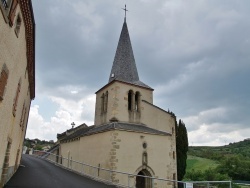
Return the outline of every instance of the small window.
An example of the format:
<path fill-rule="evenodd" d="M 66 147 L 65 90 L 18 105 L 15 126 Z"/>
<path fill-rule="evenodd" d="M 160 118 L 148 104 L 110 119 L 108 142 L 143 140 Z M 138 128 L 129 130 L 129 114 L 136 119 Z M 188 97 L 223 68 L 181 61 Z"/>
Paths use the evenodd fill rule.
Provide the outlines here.
<path fill-rule="evenodd" d="M 21 18 L 19 14 L 18 15 L 16 20 L 15 31 L 15 32 L 18 38 L 19 34 L 21 25 Z"/>
<path fill-rule="evenodd" d="M 16 94 L 14 99 L 13 108 L 12 113 L 13 111 L 13 116 L 17 115 L 16 114 L 16 110 L 18 102 L 18 100 L 21 88 L 21 79 L 20 79 L 17 87 Z"/>
<path fill-rule="evenodd" d="M 4 64 L 1 72 L 0 79 L 0 101 L 4 100 L 3 99 L 4 93 L 5 93 L 5 89 L 7 84 L 8 76 L 8 70 L 5 64 Z"/>
<path fill-rule="evenodd" d="M 24 129 L 24 125 L 26 124 L 24 124 L 26 119 L 26 115 L 27 109 L 25 106 L 25 102 L 24 100 L 22 111 L 20 122 L 20 126 L 22 129 L 23 131 Z"/>
<path fill-rule="evenodd" d="M 175 161 L 175 151 L 173 151 L 173 158 Z"/>
<path fill-rule="evenodd" d="M 25 103 L 24 101 L 23 105 L 21 117 L 20 122 L 20 127 L 22 127 L 24 116 Z"/>
<path fill-rule="evenodd" d="M 142 158 L 143 156 L 142 161 L 142 162 L 144 165 L 148 163 L 148 156 L 146 152 L 144 152 Z"/>

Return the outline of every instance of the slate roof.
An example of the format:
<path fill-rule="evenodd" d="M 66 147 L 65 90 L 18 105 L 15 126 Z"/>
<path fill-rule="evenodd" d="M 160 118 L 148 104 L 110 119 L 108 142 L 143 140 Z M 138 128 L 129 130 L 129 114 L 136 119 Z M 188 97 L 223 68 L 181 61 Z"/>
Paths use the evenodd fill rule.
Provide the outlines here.
<path fill-rule="evenodd" d="M 121 81 L 140 86 L 151 89 L 153 89 L 139 80 L 139 76 L 138 74 L 134 56 L 132 47 L 128 30 L 126 20 L 125 20 L 123 24 L 122 30 L 120 36 L 114 60 L 109 79 L 109 83 L 113 81 L 113 80 L 117 80 Z"/>
<path fill-rule="evenodd" d="M 63 141 L 76 138 L 77 137 L 81 137 L 79 136 L 83 135 L 94 127 L 95 126 L 91 126 L 87 127 L 83 127 L 75 132 L 67 136 L 63 139 L 61 140 Z"/>
<path fill-rule="evenodd" d="M 58 140 L 62 140 L 67 136 L 72 134 L 76 132 L 80 129 L 80 130 L 84 127 L 85 128 L 89 127 L 84 123 L 74 128 L 69 129 L 64 132 L 60 134 L 57 134 L 57 138 Z"/>
<path fill-rule="evenodd" d="M 92 126 L 85 128 L 79 130 L 63 139 L 62 141 L 64 141 L 80 137 L 95 134 L 112 130 L 116 130 L 127 131 L 142 133 L 160 135 L 168 136 L 172 135 L 170 133 L 154 129 L 146 126 L 142 124 L 138 124 L 122 122 L 110 122 L 110 123 L 98 126 Z"/>
<path fill-rule="evenodd" d="M 111 130 L 119 130 L 128 131 L 144 133 L 154 134 L 161 135 L 171 135 L 171 134 L 166 132 L 157 130 L 146 126 L 142 124 L 138 124 L 122 122 L 112 122 L 107 124 L 99 126 L 98 126 L 92 129 L 85 133 L 85 135 L 95 134 L 96 133 L 103 132 Z"/>
<path fill-rule="evenodd" d="M 171 116 L 176 117 L 174 113 L 173 112 L 168 110 L 168 111 L 165 110 L 149 102 L 145 100 L 141 100 L 144 102 L 162 111 L 171 115 Z"/>

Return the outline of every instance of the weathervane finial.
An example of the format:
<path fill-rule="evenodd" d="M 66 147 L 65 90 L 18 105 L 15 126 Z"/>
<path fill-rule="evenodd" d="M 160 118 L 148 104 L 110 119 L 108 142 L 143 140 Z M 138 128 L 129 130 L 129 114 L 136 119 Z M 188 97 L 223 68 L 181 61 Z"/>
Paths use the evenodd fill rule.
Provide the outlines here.
<path fill-rule="evenodd" d="M 124 20 L 126 23 L 126 12 L 129 10 L 126 9 L 126 5 L 125 3 L 125 8 L 121 8 L 125 11 L 125 15 Z"/>

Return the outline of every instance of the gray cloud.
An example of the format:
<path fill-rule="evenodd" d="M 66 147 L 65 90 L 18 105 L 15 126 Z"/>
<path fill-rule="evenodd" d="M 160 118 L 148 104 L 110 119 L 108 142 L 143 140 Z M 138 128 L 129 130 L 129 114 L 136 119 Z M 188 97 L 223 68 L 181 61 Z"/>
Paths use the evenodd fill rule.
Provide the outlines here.
<path fill-rule="evenodd" d="M 187 126 L 189 130 L 198 130 L 202 123 L 210 124 L 208 131 L 226 133 L 235 130 L 249 128 L 250 87 L 247 86 L 250 79 L 250 15 L 250 2 L 246 0 L 241 1 L 229 0 L 218 1 L 214 0 L 206 1 L 148 1 L 143 0 L 137 1 L 128 0 L 127 5 L 129 10 L 127 21 L 140 79 L 147 84 L 156 89 L 154 93 L 156 105 L 174 111 L 178 118 L 185 118 L 196 116 L 203 112 L 213 109 L 225 109 L 225 115 L 215 114 L 206 117 L 201 116 L 198 123 L 189 122 Z M 93 1 L 89 0 L 85 1 L 78 0 L 70 1 L 56 0 L 52 1 L 46 0 L 41 1 L 35 0 L 33 2 L 36 24 L 36 52 L 37 96 L 46 95 L 59 97 L 70 100 L 80 101 L 83 97 L 93 93 L 107 83 L 120 33 L 123 21 L 122 2 L 109 0 L 104 2 L 100 0 Z M 83 119 L 89 119 L 90 114 L 81 114 Z M 219 125 L 228 126 L 223 128 Z"/>

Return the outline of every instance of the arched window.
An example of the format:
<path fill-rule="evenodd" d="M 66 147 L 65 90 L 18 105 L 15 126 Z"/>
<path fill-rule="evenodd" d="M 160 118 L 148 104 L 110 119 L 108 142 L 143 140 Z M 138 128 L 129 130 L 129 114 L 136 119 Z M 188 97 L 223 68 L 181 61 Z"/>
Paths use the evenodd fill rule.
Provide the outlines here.
<path fill-rule="evenodd" d="M 140 110 L 140 92 L 137 91 L 135 95 L 135 109 L 138 113 Z"/>
<path fill-rule="evenodd" d="M 133 91 L 131 90 L 129 90 L 128 95 L 128 110 L 131 111 L 133 110 Z"/>

